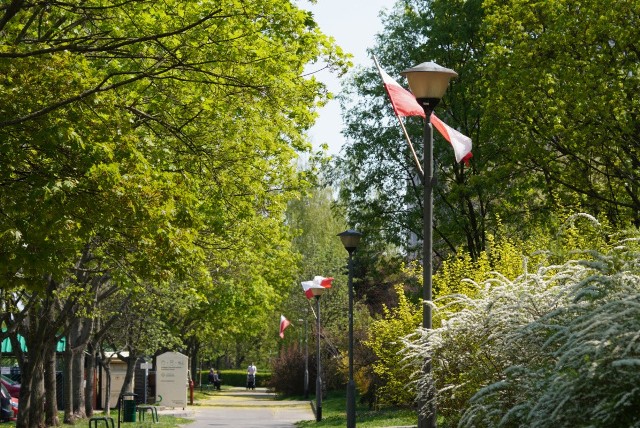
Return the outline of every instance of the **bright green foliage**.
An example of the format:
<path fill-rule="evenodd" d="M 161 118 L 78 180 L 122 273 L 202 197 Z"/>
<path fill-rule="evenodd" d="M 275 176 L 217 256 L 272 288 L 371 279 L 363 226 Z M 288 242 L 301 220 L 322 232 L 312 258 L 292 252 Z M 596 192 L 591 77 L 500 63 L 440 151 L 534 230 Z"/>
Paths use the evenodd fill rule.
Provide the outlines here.
<path fill-rule="evenodd" d="M 313 106 L 323 102 L 323 87 L 313 79 L 300 79 L 305 64 L 321 56 L 332 56 L 331 66 L 344 66 L 339 52 L 318 30 L 310 17 L 285 1 L 261 1 L 242 6 L 237 2 L 142 2 L 99 8 L 100 2 L 85 2 L 77 7 L 21 9 L 2 22 L 1 59 L 1 150 L 3 154 L 0 233 L 1 271 L 7 283 L 22 283 L 32 289 L 43 288 L 39 281 L 48 274 L 61 281 L 86 245 L 113 277 L 124 282 L 136 277 L 164 281 L 206 268 L 216 272 L 244 272 L 246 277 L 234 280 L 255 287 L 252 300 L 265 299 L 264 285 L 277 281 L 288 256 L 288 236 L 281 223 L 284 208 L 300 184 L 291 164 L 297 150 L 306 148 L 302 132 L 313 123 Z M 249 301 L 246 307 L 261 307 Z M 40 25 L 31 25 L 35 16 Z"/>
<path fill-rule="evenodd" d="M 333 388 L 343 384 L 343 378 L 337 374 L 341 360 L 339 356 L 341 350 L 347 350 L 348 308 L 348 287 L 346 269 L 348 254 L 337 234 L 348 228 L 341 214 L 332 209 L 332 189 L 315 186 L 297 198 L 290 201 L 286 214 L 287 222 L 292 234 L 292 247 L 298 254 L 295 275 L 285 291 L 283 304 L 278 310 L 286 316 L 294 325 L 287 330 L 284 341 L 277 337 L 277 330 L 273 331 L 275 337 L 282 343 L 282 347 L 290 347 L 294 343 L 300 341 L 304 334 L 304 323 L 306 319 L 310 353 L 315 353 L 315 299 L 306 299 L 300 282 L 310 280 L 317 275 L 334 278 L 331 289 L 321 297 L 321 321 L 324 338 L 321 342 L 322 353 L 329 356 L 323 365 L 323 383 L 328 388 Z"/>
<path fill-rule="evenodd" d="M 488 0 L 484 2 L 485 14 L 484 30 L 487 49 L 484 85 L 487 89 L 487 96 L 484 100 L 485 131 L 503 145 L 504 167 L 510 169 L 514 179 L 510 184 L 516 192 L 509 203 L 518 203 L 531 213 L 561 205 L 608 219 L 615 226 L 624 227 L 631 223 L 638 225 L 640 183 L 635 172 L 640 166 L 637 135 L 639 102 L 636 96 L 640 87 L 640 78 L 637 46 L 640 39 L 637 29 L 640 22 L 640 4 L 633 0 L 617 0 L 608 2 L 606 7 L 598 0 L 566 0 L 540 1 L 518 0 Z"/>
<path fill-rule="evenodd" d="M 615 0 L 604 7 L 599 0 L 455 0 L 401 0 L 383 17 L 385 26 L 372 50 L 386 71 L 406 87 L 399 71 L 431 59 L 458 72 L 435 112 L 446 122 L 472 138 L 474 158 L 469 169 L 453 164 L 450 147 L 435 134 L 434 146 L 436 177 L 434 212 L 434 250 L 443 258 L 463 248 L 475 260 L 488 244 L 488 234 L 498 235 L 498 217 L 512 236 L 525 240 L 542 228 L 549 228 L 567 212 L 588 212 L 618 228 L 640 224 L 638 169 L 638 94 L 640 87 L 638 52 L 640 7 L 635 0 Z M 363 225 L 377 246 L 389 242 L 406 247 L 407 230 L 421 236 L 421 183 L 416 178 L 414 162 L 373 64 L 352 77 L 344 97 L 346 133 L 349 140 L 337 169 L 342 187 L 341 200 L 351 217 Z M 407 117 L 406 125 L 420 158 L 422 142 L 422 120 Z"/>
<path fill-rule="evenodd" d="M 304 74 L 306 64 L 323 59 L 338 73 L 348 65 L 343 54 L 317 27 L 311 16 L 287 0 L 225 1 L 140 1 L 113 3 L 91 0 L 79 3 L 35 5 L 15 1 L 0 10 L 0 256 L 0 275 L 4 286 L 26 291 L 35 309 L 49 303 L 50 318 L 25 311 L 11 321 L 34 330 L 29 349 L 36 356 L 39 337 L 53 336 L 45 328 L 63 329 L 70 316 L 101 313 L 94 307 L 106 296 L 127 298 L 148 291 L 147 284 L 155 285 L 157 308 L 170 308 L 175 334 L 191 340 L 202 324 L 217 323 L 216 329 L 238 335 L 248 331 L 261 333 L 292 279 L 295 263 L 284 215 L 288 201 L 307 185 L 293 164 L 298 153 L 310 149 L 304 135 L 315 119 L 315 109 L 328 98 L 323 84 Z M 18 426 L 40 426 L 41 420 L 28 421 L 26 409 Z M 57 314 L 49 296 L 59 297 L 62 313 Z M 105 316 L 118 304 L 110 301 Z M 35 369 L 40 361 L 29 358 Z"/>
<path fill-rule="evenodd" d="M 506 237 L 495 239 L 490 236 L 488 249 L 480 254 L 477 260 L 472 260 L 470 256 L 456 257 L 444 261 L 433 277 L 433 283 L 438 310 L 434 312 L 434 327 L 440 326 L 465 306 L 457 301 L 453 302 L 448 295 L 461 296 L 462 301 L 467 298 L 479 298 L 485 290 L 477 285 L 495 278 L 496 270 L 509 279 L 522 275 L 526 260 L 530 260 L 531 265 L 547 257 L 542 254 L 528 258 L 525 254 L 532 254 L 534 246 L 530 243 L 516 243 Z M 376 394 L 377 405 L 410 405 L 415 397 L 414 387 L 410 380 L 415 367 L 404 361 L 402 338 L 411 334 L 422 322 L 422 305 L 413 305 L 407 299 L 401 286 L 396 286 L 398 305 L 392 308 L 384 307 L 383 318 L 373 321 L 370 327 L 367 344 L 373 351 L 377 359 L 373 365 L 374 373 L 380 377 L 382 385 L 377 387 Z M 405 275 L 422 277 L 421 267 L 415 263 L 404 268 Z M 455 372 L 452 365 L 451 373 Z"/>
<path fill-rule="evenodd" d="M 475 284 L 481 283 L 492 277 L 494 272 L 499 272 L 507 278 L 515 278 L 523 273 L 527 264 L 535 265 L 544 258 L 543 254 L 534 254 L 536 249 L 532 242 L 525 242 L 517 241 L 502 234 L 498 239 L 489 234 L 487 241 L 488 245 L 486 250 L 480 253 L 477 259 L 473 260 L 469 254 L 463 254 L 444 261 L 433 277 L 433 285 L 436 298 L 452 294 L 461 294 L 473 298 L 478 297 L 479 290 Z"/>
<path fill-rule="evenodd" d="M 607 234 L 610 228 L 604 223 L 599 223 L 591 216 L 583 214 L 569 215 L 558 221 L 560 225 L 550 238 L 546 229 L 533 229 L 528 232 L 529 238 L 525 240 L 515 237 L 504 227 L 500 226 L 498 230 L 498 236 L 488 235 L 486 250 L 480 253 L 477 259 L 473 260 L 470 255 L 460 252 L 460 255 L 444 261 L 433 276 L 433 285 L 436 298 L 454 294 L 461 294 L 474 298 L 480 297 L 479 290 L 475 284 L 480 284 L 493 278 L 498 271 L 502 277 L 512 280 L 525 273 L 530 269 L 534 270 L 544 263 L 563 263 L 571 258 L 575 250 L 588 248 L 601 251 L 607 248 Z"/>
<path fill-rule="evenodd" d="M 347 278 L 344 274 L 348 255 L 337 234 L 347 229 L 341 216 L 332 210 L 332 197 L 330 188 L 311 188 L 304 194 L 290 202 L 287 212 L 287 222 L 293 235 L 292 246 L 299 255 L 296 276 L 290 284 L 285 308 L 291 316 L 300 319 L 307 318 L 309 322 L 314 322 L 310 309 L 314 302 L 306 299 L 300 282 L 313 279 L 316 275 L 335 278 L 331 290 L 322 297 L 323 309 L 322 320 L 324 327 L 330 330 L 342 329 L 341 335 L 347 322 Z"/>
<path fill-rule="evenodd" d="M 412 333 L 422 321 L 422 312 L 419 307 L 410 303 L 405 296 L 402 285 L 397 285 L 396 290 L 398 297 L 398 305 L 392 308 L 384 308 L 383 318 L 373 321 L 369 329 L 369 339 L 364 343 L 373 350 L 378 359 L 373 364 L 373 371 L 381 379 L 381 385 L 377 386 L 375 393 L 376 397 L 376 403 L 377 407 L 394 406 L 408 406 L 414 401 L 415 391 L 411 386 L 410 378 L 414 368 L 406 363 L 401 352 L 404 346 L 400 338 Z"/>

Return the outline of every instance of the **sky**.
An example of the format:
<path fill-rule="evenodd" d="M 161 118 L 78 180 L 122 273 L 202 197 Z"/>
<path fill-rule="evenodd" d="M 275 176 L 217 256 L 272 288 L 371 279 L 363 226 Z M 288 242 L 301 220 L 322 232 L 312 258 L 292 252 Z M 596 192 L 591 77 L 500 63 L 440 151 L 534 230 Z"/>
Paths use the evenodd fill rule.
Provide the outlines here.
<path fill-rule="evenodd" d="M 354 65 L 371 66 L 373 61 L 367 55 L 366 49 L 374 46 L 374 35 L 382 31 L 382 24 L 379 14 L 382 9 L 391 10 L 396 0 L 318 0 L 315 5 L 305 0 L 300 0 L 297 5 L 303 9 L 310 10 L 319 26 L 324 33 L 335 38 L 337 44 L 345 51 L 353 55 L 352 61 Z M 338 154 L 344 142 L 344 138 L 341 133 L 342 125 L 339 102 L 335 98 L 319 111 L 319 116 L 314 126 L 308 133 L 313 146 L 317 150 L 323 142 L 329 144 L 329 154 Z M 329 73 L 318 73 L 317 78 L 326 84 L 330 92 L 336 95 L 340 92 L 341 86 L 339 79 Z"/>

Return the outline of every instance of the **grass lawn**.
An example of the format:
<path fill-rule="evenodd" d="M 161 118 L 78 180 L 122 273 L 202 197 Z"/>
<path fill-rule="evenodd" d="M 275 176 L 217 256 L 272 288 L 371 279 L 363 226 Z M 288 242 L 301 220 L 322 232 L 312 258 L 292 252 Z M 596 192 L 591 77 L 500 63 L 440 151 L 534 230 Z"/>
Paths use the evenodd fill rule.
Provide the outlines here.
<path fill-rule="evenodd" d="M 365 428 L 403 426 L 417 426 L 417 413 L 411 410 L 399 409 L 393 409 L 377 411 L 368 410 L 368 407 L 359 405 L 356 401 L 356 425 L 360 428 Z M 322 401 L 322 421 L 318 422 L 314 421 L 305 421 L 297 423 L 296 426 L 301 428 L 310 427 L 346 427 L 346 392 L 330 392 L 326 398 Z"/>
<path fill-rule="evenodd" d="M 400 426 L 405 427 L 417 427 L 417 413 L 411 410 L 401 409 L 390 409 L 378 411 L 369 410 L 367 406 L 357 404 L 356 421 L 358 428 L 371 428 L 394 427 Z M 344 428 L 346 424 L 346 391 L 335 391 L 329 393 L 322 403 L 323 420 L 319 422 L 313 421 L 302 421 L 295 424 L 299 428 L 312 428 L 339 427 Z M 160 415 L 159 423 L 153 424 L 149 420 L 142 422 L 120 423 L 121 428 L 133 427 L 174 428 L 194 422 L 192 420 L 166 415 Z M 196 391 L 194 395 L 194 405 L 199 406 L 198 400 L 204 400 L 214 392 Z M 63 424 L 62 427 L 67 428 L 86 426 L 87 422 L 83 421 L 78 425 Z M 302 400 L 302 397 L 286 397 L 281 400 Z M 117 411 L 110 414 L 117 423 Z M 313 396 L 309 400 L 316 404 Z M 96 413 L 95 416 L 100 417 L 102 413 Z M 63 418 L 62 412 L 59 419 Z"/>

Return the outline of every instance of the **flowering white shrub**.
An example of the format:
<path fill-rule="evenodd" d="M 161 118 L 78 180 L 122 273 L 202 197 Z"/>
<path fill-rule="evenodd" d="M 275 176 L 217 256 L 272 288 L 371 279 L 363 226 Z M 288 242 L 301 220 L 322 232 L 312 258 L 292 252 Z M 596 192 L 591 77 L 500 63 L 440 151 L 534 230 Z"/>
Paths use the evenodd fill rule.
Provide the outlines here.
<path fill-rule="evenodd" d="M 405 339 L 407 359 L 415 362 L 428 361 L 432 366 L 430 374 L 418 373 L 416 379 L 420 403 L 435 395 L 437 412 L 445 418 L 444 426 L 483 427 L 640 427 L 640 236 L 635 232 L 604 252 L 589 251 L 575 252 L 572 260 L 558 265 L 540 267 L 535 273 L 526 273 L 512 281 L 496 273 L 493 278 L 477 286 L 483 289 L 475 300 L 461 295 L 447 296 L 435 301 L 435 310 L 442 311 L 451 305 L 460 308 L 447 316 L 440 327 L 429 331 L 421 330 Z"/>

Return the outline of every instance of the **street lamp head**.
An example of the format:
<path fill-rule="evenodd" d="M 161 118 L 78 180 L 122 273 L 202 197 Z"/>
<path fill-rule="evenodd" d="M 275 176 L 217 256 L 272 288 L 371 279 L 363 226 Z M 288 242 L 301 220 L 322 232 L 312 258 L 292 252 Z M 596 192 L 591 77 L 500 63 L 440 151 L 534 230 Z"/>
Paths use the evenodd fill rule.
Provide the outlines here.
<path fill-rule="evenodd" d="M 454 70 L 443 67 L 433 62 L 425 62 L 403 71 L 399 74 L 407 78 L 409 86 L 413 94 L 427 113 L 431 113 L 446 91 L 450 80 L 458 76 Z"/>
<path fill-rule="evenodd" d="M 329 289 L 325 287 L 313 287 L 315 288 L 310 288 L 311 291 L 313 296 L 317 298 L 320 298 L 322 294 L 323 294 Z"/>
<path fill-rule="evenodd" d="M 359 243 L 362 233 L 352 229 L 350 229 L 345 231 L 338 234 L 346 250 L 351 254 L 358 247 Z"/>

